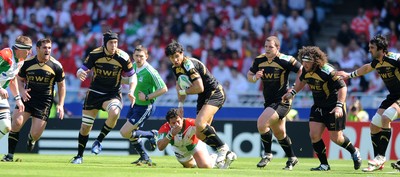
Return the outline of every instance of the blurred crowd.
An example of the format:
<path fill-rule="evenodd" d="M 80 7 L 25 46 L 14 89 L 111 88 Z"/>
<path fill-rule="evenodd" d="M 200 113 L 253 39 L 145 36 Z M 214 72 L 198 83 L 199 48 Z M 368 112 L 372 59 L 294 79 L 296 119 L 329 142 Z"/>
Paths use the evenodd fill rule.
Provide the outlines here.
<path fill-rule="evenodd" d="M 89 80 L 82 83 L 75 76 L 76 70 L 90 51 L 102 45 L 102 33 L 110 29 L 119 34 L 119 47 L 131 54 L 137 44 L 141 44 L 147 47 L 150 53 L 149 61 L 159 72 L 169 87 L 175 86 L 175 82 L 170 70 L 170 65 L 164 54 L 164 48 L 173 38 L 184 46 L 186 55 L 195 57 L 202 61 L 224 86 L 234 101 L 236 93 L 254 90 L 259 90 L 259 85 L 251 86 L 246 80 L 245 76 L 254 58 L 264 51 L 264 43 L 267 36 L 276 35 L 281 41 L 281 52 L 287 54 L 296 56 L 298 49 L 305 45 L 314 45 L 316 35 L 320 33 L 321 23 L 332 5 L 340 1 L 328 0 L 0 0 L 0 22 L 1 48 L 11 46 L 17 36 L 22 34 L 30 36 L 35 41 L 46 36 L 54 40 L 52 55 L 61 62 L 66 73 L 67 84 L 69 90 L 78 90 L 89 86 Z M 400 52 L 399 29 L 400 0 L 375 1 L 374 7 L 359 8 L 357 16 L 350 22 L 343 21 L 341 30 L 337 32 L 337 36 L 332 36 L 329 46 L 325 49 L 331 61 L 337 68 L 350 71 L 369 61 L 368 52 L 368 41 L 370 37 L 378 33 L 386 34 L 390 40 L 390 51 Z M 377 92 L 382 91 L 383 83 L 375 74 L 350 80 L 349 91 Z"/>

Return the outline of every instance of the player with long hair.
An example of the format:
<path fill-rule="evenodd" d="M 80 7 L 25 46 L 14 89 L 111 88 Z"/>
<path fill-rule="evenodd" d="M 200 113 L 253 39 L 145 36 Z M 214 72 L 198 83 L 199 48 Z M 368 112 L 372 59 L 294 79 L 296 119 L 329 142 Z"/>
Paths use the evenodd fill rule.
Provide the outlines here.
<path fill-rule="evenodd" d="M 320 166 L 309 169 L 312 171 L 327 171 L 331 169 L 327 159 L 325 142 L 323 142 L 322 135 L 326 128 L 328 129 L 330 140 L 348 151 L 352 156 L 355 170 L 359 169 L 362 161 L 361 159 L 359 150 L 353 146 L 348 137 L 343 134 L 343 130 L 345 129 L 346 117 L 345 105 L 347 90 L 346 84 L 339 76 L 335 76 L 336 72 L 332 65 L 328 64 L 328 60 L 326 55 L 320 48 L 313 46 L 307 46 L 299 50 L 298 57 L 301 61 L 303 66 L 303 70 L 301 76 L 296 79 L 296 83 L 293 89 L 290 89 L 282 98 L 285 100 L 291 100 L 307 83 L 312 92 L 314 104 L 311 108 L 309 119 L 309 133 L 314 151 L 315 151 L 320 162 Z"/>

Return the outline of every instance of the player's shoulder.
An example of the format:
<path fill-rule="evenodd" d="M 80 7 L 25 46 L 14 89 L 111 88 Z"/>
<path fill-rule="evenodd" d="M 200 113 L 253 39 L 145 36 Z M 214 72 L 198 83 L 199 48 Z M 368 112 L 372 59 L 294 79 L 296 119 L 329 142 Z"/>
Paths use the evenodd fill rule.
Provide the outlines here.
<path fill-rule="evenodd" d="M 288 61 L 289 63 L 289 61 L 294 59 L 294 57 L 290 55 L 282 54 L 282 52 L 279 56 L 280 61 L 281 60 Z"/>
<path fill-rule="evenodd" d="M 400 53 L 389 52 L 386 56 L 387 59 L 392 60 L 396 60 L 400 59 Z"/>
<path fill-rule="evenodd" d="M 169 123 L 168 122 L 164 123 L 160 128 L 159 131 L 160 135 L 162 133 L 167 133 L 170 129 Z"/>
<path fill-rule="evenodd" d="M 193 124 L 195 124 L 195 119 L 189 118 L 185 118 L 185 122 L 191 124 L 195 125 Z"/>
<path fill-rule="evenodd" d="M 263 53 L 261 54 L 257 56 L 256 55 L 256 59 L 261 59 L 266 57 L 266 55 L 267 54 Z"/>
<path fill-rule="evenodd" d="M 153 72 L 158 72 L 151 64 L 147 62 L 147 64 L 145 64 L 145 67 L 148 71 Z"/>
<path fill-rule="evenodd" d="M 57 66 L 62 68 L 62 65 L 58 60 L 51 56 L 50 59 L 50 61 L 56 65 Z"/>
<path fill-rule="evenodd" d="M 321 72 L 322 72 L 328 75 L 330 75 L 333 71 L 334 73 L 335 69 L 332 65 L 327 63 L 327 65 L 326 63 L 323 67 L 322 65 Z"/>
<path fill-rule="evenodd" d="M 193 68 L 194 68 L 196 62 L 200 62 L 196 59 L 194 58 L 185 58 L 183 61 L 182 65 L 185 70 L 188 71 Z"/>
<path fill-rule="evenodd" d="M 26 62 L 32 61 L 36 58 L 36 54 L 35 56 L 31 56 L 28 58 L 23 61 Z"/>
<path fill-rule="evenodd" d="M 94 49 L 89 53 L 93 55 L 102 53 L 103 51 L 103 47 L 98 47 Z"/>
<path fill-rule="evenodd" d="M 117 49 L 116 54 L 120 57 L 126 61 L 130 60 L 129 54 L 128 54 L 124 51 L 120 49 Z"/>
<path fill-rule="evenodd" d="M 5 48 L 1 50 L 0 49 L 0 53 L 3 58 L 6 57 L 7 58 L 11 58 L 13 54 L 12 49 L 10 48 Z"/>

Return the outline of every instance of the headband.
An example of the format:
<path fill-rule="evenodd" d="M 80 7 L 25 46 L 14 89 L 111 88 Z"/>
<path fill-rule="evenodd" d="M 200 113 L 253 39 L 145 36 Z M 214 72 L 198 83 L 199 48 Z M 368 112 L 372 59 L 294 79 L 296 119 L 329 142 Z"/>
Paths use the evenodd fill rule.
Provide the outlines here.
<path fill-rule="evenodd" d="M 32 47 L 32 45 L 21 44 L 17 44 L 17 43 L 13 45 L 16 49 L 23 50 L 30 50 Z"/>
<path fill-rule="evenodd" d="M 302 61 L 305 61 L 308 62 L 306 61 L 310 62 L 313 60 L 308 56 L 306 55 L 304 56 L 302 56 Z"/>

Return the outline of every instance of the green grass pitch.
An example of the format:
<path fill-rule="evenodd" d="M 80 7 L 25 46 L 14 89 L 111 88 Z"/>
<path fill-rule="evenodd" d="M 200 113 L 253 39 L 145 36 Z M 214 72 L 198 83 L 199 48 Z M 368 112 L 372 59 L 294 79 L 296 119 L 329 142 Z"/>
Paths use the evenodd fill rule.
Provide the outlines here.
<path fill-rule="evenodd" d="M 373 177 L 388 176 L 399 177 L 400 173 L 392 169 L 390 166 L 391 161 L 386 162 L 386 166 L 383 170 L 370 173 L 365 173 L 360 170 L 354 170 L 352 160 L 330 160 L 331 171 L 325 172 L 316 172 L 308 171 L 312 167 L 316 167 L 319 163 L 318 159 L 304 158 L 299 159 L 299 163 L 294 167 L 293 171 L 285 171 L 281 169 L 285 166 L 286 159 L 274 159 L 267 167 L 262 169 L 256 168 L 256 164 L 260 158 L 240 158 L 231 165 L 231 169 L 219 170 L 221 169 L 184 169 L 172 156 L 158 157 L 152 157 L 153 161 L 158 164 L 155 166 L 138 166 L 129 164 L 139 157 L 135 155 L 124 156 L 88 155 L 84 156 L 84 163 L 79 165 L 68 163 L 73 155 L 49 155 L 27 154 L 15 154 L 14 159 L 21 158 L 22 162 L 0 162 L 0 177 L 19 177 L 23 176 L 36 177 L 118 177 L 150 177 L 154 176 L 161 177 L 179 177 L 183 176 L 194 177 L 255 177 L 259 176 L 268 177 L 308 177 L 331 176 L 335 177 L 352 176 Z M 365 159 L 361 168 L 367 166 L 367 162 Z"/>

